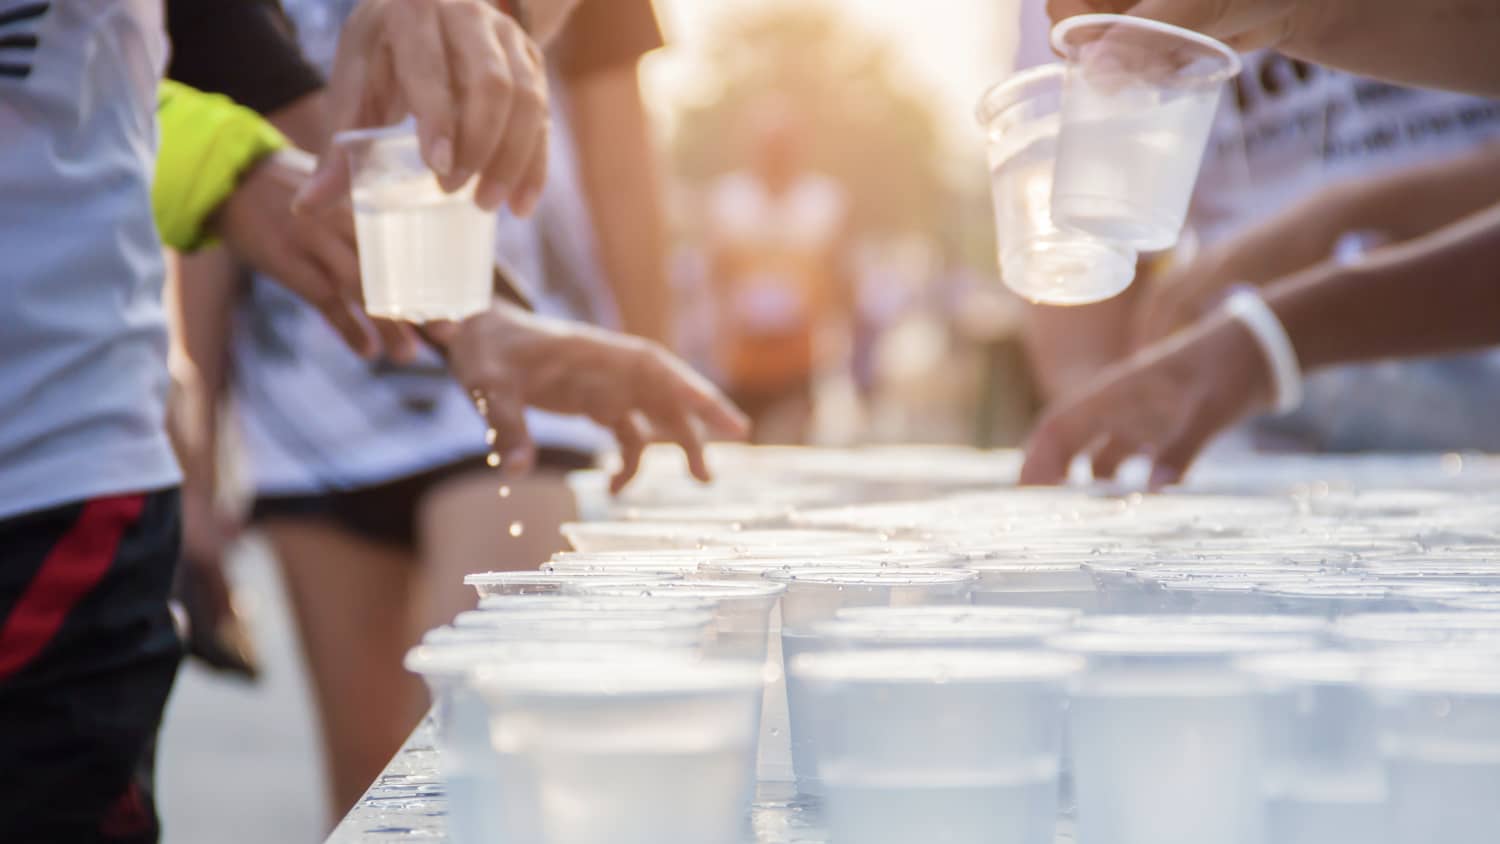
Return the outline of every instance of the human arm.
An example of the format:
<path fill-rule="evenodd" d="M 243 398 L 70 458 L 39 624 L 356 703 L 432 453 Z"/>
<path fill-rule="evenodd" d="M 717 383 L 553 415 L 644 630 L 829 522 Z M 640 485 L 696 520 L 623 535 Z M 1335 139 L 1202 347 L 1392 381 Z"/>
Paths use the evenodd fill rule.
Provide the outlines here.
<path fill-rule="evenodd" d="M 1267 288 L 1265 301 L 1284 325 L 1304 373 L 1342 364 L 1380 359 L 1446 354 L 1500 344 L 1500 288 L 1493 268 L 1500 251 L 1500 206 L 1495 206 L 1409 243 L 1385 249 L 1367 261 L 1351 265 L 1324 263 Z M 1049 410 L 1032 435 L 1021 477 L 1023 484 L 1061 483 L 1074 456 L 1092 453 L 1096 476 L 1109 477 L 1126 457 L 1142 453 L 1154 459 L 1153 487 L 1177 481 L 1213 436 L 1271 400 L 1271 377 L 1262 351 L 1244 325 L 1222 313 L 1213 313 L 1185 331 L 1146 348 L 1100 374 L 1085 390 Z"/>
<path fill-rule="evenodd" d="M 1043 395 L 1049 401 L 1063 398 L 1090 382 L 1099 371 L 1124 357 L 1128 353 L 1130 319 L 1134 307 L 1140 298 L 1138 288 L 1133 286 L 1117 296 L 1103 302 L 1073 307 L 1026 304 L 1022 337 L 1032 371 Z"/>
<path fill-rule="evenodd" d="M 170 81 L 163 82 L 159 98 L 160 147 L 152 197 L 155 216 L 165 243 L 181 251 L 192 252 L 220 237 L 237 256 L 256 269 L 271 276 L 318 308 L 351 347 L 370 356 L 378 349 L 361 314 L 359 276 L 351 214 L 346 204 L 334 205 L 315 215 L 296 220 L 285 211 L 311 171 L 305 155 L 287 147 L 285 138 L 260 117 L 220 95 L 209 95 Z M 377 326 L 387 354 L 402 360 L 414 353 L 414 342 L 407 329 L 382 323 Z"/>
<path fill-rule="evenodd" d="M 671 296 L 666 280 L 666 234 L 657 151 L 641 93 L 638 66 L 641 55 L 663 43 L 652 9 L 647 0 L 588 0 L 581 4 L 556 46 L 558 64 L 567 86 L 569 109 L 578 164 L 597 239 L 602 266 L 619 305 L 625 331 L 658 342 L 668 342 L 671 322 Z"/>
<path fill-rule="evenodd" d="M 446 191 L 454 191 L 476 178 L 475 201 L 490 210 L 506 202 L 516 214 L 529 215 L 540 196 L 546 172 L 549 98 L 541 48 L 514 18 L 484 0 L 362 0 L 344 25 L 329 82 L 330 128 L 334 131 L 390 124 L 409 114 L 415 117 L 422 155 Z M 336 148 L 324 153 L 313 178 L 297 200 L 298 211 L 319 210 L 347 195 L 349 176 L 344 158 Z M 565 17 L 574 0 L 526 0 L 528 15 L 539 20 Z M 514 11 L 515 0 L 501 0 L 501 5 Z"/>
<path fill-rule="evenodd" d="M 1500 39 L 1500 5 L 1484 0 L 1049 0 L 1049 14 L 1054 21 L 1078 14 L 1094 12 L 1125 13 L 1165 21 L 1217 37 L 1242 50 L 1272 47 L 1295 57 L 1358 74 L 1416 86 L 1444 88 L 1500 96 L 1500 63 L 1495 62 L 1495 45 Z"/>
<path fill-rule="evenodd" d="M 1323 262 L 1333 255 L 1340 239 L 1352 231 L 1377 233 L 1386 244 L 1407 242 L 1490 206 L 1500 195 L 1500 143 L 1488 143 L 1466 154 L 1433 163 L 1406 168 L 1375 178 L 1347 182 L 1329 188 L 1229 240 L 1207 249 L 1191 262 L 1151 280 L 1133 317 L 1132 343 L 1143 346 L 1191 323 L 1213 305 L 1230 285 L 1241 283 L 1263 285 Z"/>
<path fill-rule="evenodd" d="M 494 432 L 492 446 L 502 459 L 501 471 L 524 473 L 534 464 L 535 449 L 526 429 L 523 410 L 528 406 L 559 413 L 585 416 L 616 434 L 625 465 L 612 484 L 615 490 L 621 489 L 636 472 L 646 444 L 656 438 L 680 444 L 694 476 L 705 481 L 710 478 L 703 451 L 706 437 L 744 437 L 747 421 L 711 384 L 655 343 L 589 326 L 537 316 L 501 303 L 489 310 L 459 323 L 428 326 L 428 335 L 443 349 L 455 378 L 469 392 Z"/>

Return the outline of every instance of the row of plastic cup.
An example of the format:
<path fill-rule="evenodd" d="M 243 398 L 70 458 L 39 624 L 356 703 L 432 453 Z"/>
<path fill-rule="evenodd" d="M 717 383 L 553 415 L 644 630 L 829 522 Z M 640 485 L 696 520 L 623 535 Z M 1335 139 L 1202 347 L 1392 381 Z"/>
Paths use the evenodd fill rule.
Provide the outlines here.
<path fill-rule="evenodd" d="M 1490 841 L 1500 817 L 1494 798 L 1500 757 L 1500 651 L 1475 649 L 1433 653 L 1333 650 L 1322 644 L 1331 633 L 1322 621 L 1247 617 L 1233 619 L 1085 618 L 1077 631 L 1047 637 L 1039 648 L 957 648 L 946 634 L 904 637 L 910 647 L 873 649 L 833 644 L 791 660 L 795 720 L 816 730 L 813 761 L 832 840 L 880 844 L 920 840 L 1049 844 L 1054 840 L 1062 774 L 1069 773 L 1076 800 L 1076 839 L 1082 844 L 1404 844 Z M 1451 619 L 1445 627 L 1492 631 L 1497 621 Z M 1398 627 L 1429 622 L 1390 615 L 1361 622 Z"/>
<path fill-rule="evenodd" d="M 1061 305 L 1084 304 L 1115 296 L 1133 281 L 1138 252 L 1169 249 L 1178 241 L 1224 82 L 1240 71 L 1240 59 L 1226 46 L 1196 33 L 1148 20 L 1113 15 L 1082 15 L 1064 20 L 1053 30 L 1053 44 L 1066 61 L 1022 72 L 986 92 L 977 113 L 989 139 L 988 154 L 1003 281 L 1029 301 Z"/>

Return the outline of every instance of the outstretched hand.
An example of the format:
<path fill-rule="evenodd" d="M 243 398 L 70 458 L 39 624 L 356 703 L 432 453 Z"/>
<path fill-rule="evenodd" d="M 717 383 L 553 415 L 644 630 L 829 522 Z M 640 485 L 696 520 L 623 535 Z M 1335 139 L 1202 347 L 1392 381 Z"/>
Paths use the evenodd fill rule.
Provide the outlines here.
<path fill-rule="evenodd" d="M 1090 454 L 1095 478 L 1113 478 L 1120 464 L 1130 457 L 1143 454 L 1154 461 L 1150 485 L 1155 489 L 1178 482 L 1202 449 L 1215 436 L 1267 401 L 1271 391 L 1269 370 L 1257 342 L 1245 327 L 1225 315 L 1216 315 L 1103 371 L 1092 383 L 1047 411 L 1028 443 L 1021 478 L 1022 485 L 1063 484 L 1074 456 Z"/>
<path fill-rule="evenodd" d="M 743 438 L 748 432 L 747 419 L 710 383 L 677 358 L 652 342 L 588 326 L 536 316 L 504 304 L 461 322 L 429 326 L 429 335 L 447 349 L 450 366 L 457 380 L 468 390 L 492 429 L 493 448 L 501 457 L 503 470 L 518 473 L 531 469 L 536 453 L 525 424 L 524 409 L 529 406 L 560 413 L 586 416 L 615 434 L 624 466 L 612 481 L 612 490 L 619 492 L 637 472 L 645 447 L 652 441 L 674 442 L 682 448 L 693 476 L 704 482 L 712 479 L 704 455 L 705 441 L 713 437 Z"/>

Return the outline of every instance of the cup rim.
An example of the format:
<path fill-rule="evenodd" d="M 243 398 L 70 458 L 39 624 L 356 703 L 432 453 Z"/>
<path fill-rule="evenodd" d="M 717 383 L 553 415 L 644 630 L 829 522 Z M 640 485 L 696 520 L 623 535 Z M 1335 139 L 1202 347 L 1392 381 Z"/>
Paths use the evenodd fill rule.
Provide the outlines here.
<path fill-rule="evenodd" d="M 647 633 L 660 631 L 670 633 L 708 629 L 714 621 L 714 615 L 707 610 L 669 609 L 664 607 L 659 610 L 625 613 L 598 614 L 590 618 L 578 618 L 576 614 L 564 613 L 549 615 L 543 612 L 517 614 L 480 610 L 465 611 L 454 617 L 452 627 L 461 630 L 537 631 L 544 632 L 571 630 L 594 632 Z"/>
<path fill-rule="evenodd" d="M 650 697 L 672 694 L 748 693 L 765 686 L 764 663 L 747 660 L 711 659 L 692 660 L 663 655 L 602 662 L 579 660 L 539 660 L 475 666 L 469 675 L 482 692 L 509 696 L 574 698 L 579 697 L 603 697 L 607 698 Z"/>
<path fill-rule="evenodd" d="M 571 593 L 578 596 L 619 597 L 638 597 L 646 601 L 668 598 L 690 599 L 698 596 L 709 602 L 776 598 L 786 591 L 786 584 L 763 580 L 739 580 L 705 579 L 672 581 L 638 585 L 600 585 L 597 590 L 585 587 L 585 591 Z M 641 591 L 660 590 L 660 595 L 640 595 Z M 629 590 L 638 590 L 632 596 Z"/>
<path fill-rule="evenodd" d="M 1013 74 L 985 89 L 975 106 L 975 117 L 980 127 L 987 130 L 993 121 L 1001 114 L 1022 102 L 1021 92 L 1038 83 L 1054 78 L 1060 82 L 1065 75 L 1067 67 L 1064 62 L 1056 61 L 1026 69 Z"/>
<path fill-rule="evenodd" d="M 415 122 L 408 118 L 397 123 L 384 126 L 359 128 L 341 131 L 333 135 L 332 143 L 337 146 L 345 146 L 356 143 L 402 139 L 409 139 L 413 142 L 420 142 Z"/>
<path fill-rule="evenodd" d="M 672 577 L 666 574 L 658 575 L 639 573 L 625 573 L 618 575 L 596 575 L 590 572 L 571 571 L 557 572 L 539 571 L 495 571 L 471 573 L 464 576 L 464 584 L 471 586 L 485 586 L 504 585 L 509 583 L 549 585 L 556 580 L 560 586 L 580 580 L 593 578 L 623 581 L 622 585 L 630 585 L 637 582 L 655 582 L 670 581 Z"/>
<path fill-rule="evenodd" d="M 1242 71 L 1243 63 L 1238 53 L 1222 41 L 1186 28 L 1143 17 L 1121 14 L 1096 13 L 1071 16 L 1057 23 L 1052 29 L 1049 40 L 1053 50 L 1070 61 L 1075 50 L 1067 38 L 1078 30 L 1089 27 L 1124 27 L 1172 37 L 1191 42 L 1217 54 L 1225 60 L 1224 67 L 1214 73 L 1205 76 L 1206 84 L 1217 84 L 1234 77 Z"/>

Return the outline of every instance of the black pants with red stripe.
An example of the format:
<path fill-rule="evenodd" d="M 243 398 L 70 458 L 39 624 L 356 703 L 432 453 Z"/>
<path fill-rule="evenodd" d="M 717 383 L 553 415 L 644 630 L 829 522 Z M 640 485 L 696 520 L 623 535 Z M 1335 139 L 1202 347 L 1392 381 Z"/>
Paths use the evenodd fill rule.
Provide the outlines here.
<path fill-rule="evenodd" d="M 154 746 L 160 721 L 183 651 L 168 608 L 168 594 L 179 551 L 179 501 L 176 490 L 96 499 L 0 520 L 0 842 L 107 842 L 117 844 L 157 841 L 160 832 L 152 795 Z"/>

